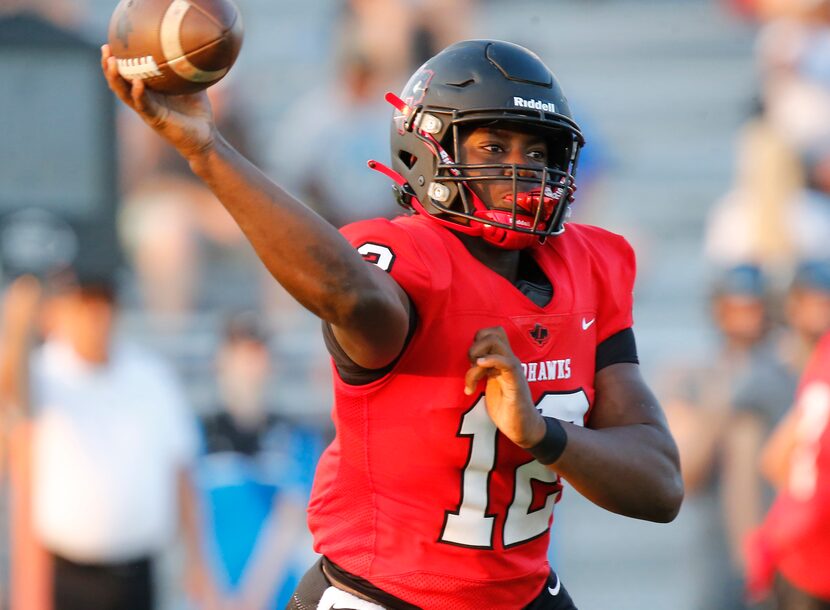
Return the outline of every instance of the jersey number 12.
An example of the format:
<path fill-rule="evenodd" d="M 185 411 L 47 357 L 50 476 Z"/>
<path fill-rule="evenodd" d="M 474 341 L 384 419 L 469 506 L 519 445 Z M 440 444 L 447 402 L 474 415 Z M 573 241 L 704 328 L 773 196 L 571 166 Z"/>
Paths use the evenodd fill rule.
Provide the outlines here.
<path fill-rule="evenodd" d="M 471 437 L 469 456 L 461 479 L 461 501 L 456 511 L 446 511 L 440 542 L 475 548 L 494 548 L 494 527 L 497 514 L 487 513 L 490 500 L 489 484 L 491 472 L 496 468 L 498 430 L 487 413 L 484 395 L 462 417 L 459 436 Z M 502 543 L 505 548 L 526 542 L 539 536 L 547 530 L 556 497 L 556 492 L 550 492 L 541 508 L 530 510 L 533 499 L 532 480 L 553 484 L 558 482 L 558 475 L 545 466 L 534 460 L 519 466 L 515 472 L 513 498 L 505 512 Z M 582 389 L 569 393 L 547 394 L 536 404 L 542 415 L 581 425 L 590 403 Z"/>

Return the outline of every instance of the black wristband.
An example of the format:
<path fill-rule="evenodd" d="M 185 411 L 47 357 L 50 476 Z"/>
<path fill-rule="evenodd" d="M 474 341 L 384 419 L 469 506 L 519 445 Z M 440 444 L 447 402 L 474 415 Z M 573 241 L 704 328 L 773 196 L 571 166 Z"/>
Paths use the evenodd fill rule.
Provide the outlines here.
<path fill-rule="evenodd" d="M 559 458 L 566 448 L 568 438 L 565 430 L 558 419 L 549 417 L 544 417 L 546 428 L 545 434 L 541 441 L 527 450 L 539 462 L 544 465 L 548 465 L 553 464 Z"/>

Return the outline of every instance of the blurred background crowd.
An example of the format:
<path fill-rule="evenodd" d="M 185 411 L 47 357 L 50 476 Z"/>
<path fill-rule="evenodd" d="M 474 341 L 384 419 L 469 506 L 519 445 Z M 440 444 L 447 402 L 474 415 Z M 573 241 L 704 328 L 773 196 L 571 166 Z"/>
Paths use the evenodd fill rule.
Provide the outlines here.
<path fill-rule="evenodd" d="M 668 527 L 621 519 L 568 492 L 556 511 L 551 558 L 578 604 L 586 609 L 725 610 L 774 607 L 744 602 L 745 536 L 762 521 L 781 479 L 787 419 L 801 372 L 820 337 L 830 329 L 830 0 L 318 0 L 238 0 L 247 30 L 241 56 L 228 77 L 209 91 L 226 138 L 335 225 L 398 213 L 388 181 L 366 169 L 366 159 L 387 160 L 390 110 L 383 92 L 399 90 L 419 63 L 455 40 L 474 37 L 507 39 L 535 50 L 557 74 L 587 139 L 573 219 L 624 233 L 639 255 L 634 317 L 642 366 L 660 398 L 680 448 L 687 495 L 680 517 Z M 303 514 L 316 459 L 331 436 L 329 364 L 316 319 L 296 305 L 265 272 L 229 216 L 175 154 L 129 113 L 115 107 L 117 178 L 98 216 L 73 196 L 32 212 L 38 195 L 16 183 L 41 184 L 50 171 L 38 155 L 21 155 L 19 144 L 45 129 L 61 130 L 70 89 L 89 86 L 91 101 L 105 87 L 95 62 L 115 0 L 3 0 L 0 8 L 0 177 L 0 249 L 5 287 L 0 380 L 5 412 L 2 559 L 1 603 L 16 610 L 49 608 L 44 582 L 85 609 L 110 595 L 103 583 L 121 579 L 133 599 L 150 596 L 160 608 L 279 608 L 313 557 Z M 40 49 L 24 34 L 35 16 L 91 48 L 84 78 L 54 77 L 38 90 L 31 71 L 55 62 L 55 45 L 70 44 L 53 31 Z M 72 179 L 92 131 L 43 153 Z M 110 250 L 72 258 L 97 240 L 95 227 L 119 237 Z M 21 270 L 40 272 L 42 283 L 14 280 Z M 106 128 L 106 108 L 87 122 Z M 72 271 L 53 272 L 54 263 L 71 263 Z M 49 266 L 37 256 L 53 251 Z"/>

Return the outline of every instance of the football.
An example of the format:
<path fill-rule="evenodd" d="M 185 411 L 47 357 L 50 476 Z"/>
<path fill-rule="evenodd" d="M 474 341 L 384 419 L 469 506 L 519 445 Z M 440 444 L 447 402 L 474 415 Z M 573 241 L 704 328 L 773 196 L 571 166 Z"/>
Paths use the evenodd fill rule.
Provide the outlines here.
<path fill-rule="evenodd" d="M 147 87 L 164 94 L 183 94 L 196 92 L 217 82 L 228 72 L 238 55 L 242 43 L 243 31 L 240 12 L 232 0 L 121 0 L 114 10 L 109 24 L 108 41 L 122 77 L 128 80 L 139 78 L 145 81 Z"/>

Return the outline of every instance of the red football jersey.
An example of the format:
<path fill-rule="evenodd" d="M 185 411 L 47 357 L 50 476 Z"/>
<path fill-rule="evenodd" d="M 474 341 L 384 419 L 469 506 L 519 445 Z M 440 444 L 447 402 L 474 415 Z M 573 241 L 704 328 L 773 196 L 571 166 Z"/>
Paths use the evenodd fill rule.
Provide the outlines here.
<path fill-rule="evenodd" d="M 547 554 L 553 506 L 562 488 L 555 474 L 501 434 L 487 415 L 482 392 L 473 396 L 464 395 L 464 375 L 470 365 L 467 352 L 478 329 L 502 325 L 524 370 L 535 402 L 544 415 L 583 425 L 593 404 L 596 346 L 606 338 L 632 325 L 632 289 L 635 272 L 633 251 L 622 237 L 594 227 L 570 224 L 564 233 L 533 249 L 533 257 L 554 285 L 554 296 L 546 307 L 536 306 L 511 283 L 473 258 L 453 232 L 419 216 L 355 223 L 342 231 L 366 259 L 389 272 L 410 296 L 418 315 L 418 325 L 405 351 L 388 375 L 368 385 L 351 386 L 335 375 L 335 438 L 319 462 L 309 509 L 309 522 L 317 550 L 351 573 L 412 604 L 430 610 L 517 609 L 530 602 L 540 591 L 549 573 Z"/>
<path fill-rule="evenodd" d="M 780 492 L 760 531 L 774 554 L 778 570 L 795 586 L 815 596 L 830 600 L 830 335 L 826 335 L 819 344 L 802 378 L 796 399 L 795 407 L 798 419 L 796 426 L 796 445 L 792 454 L 786 487 Z"/>

